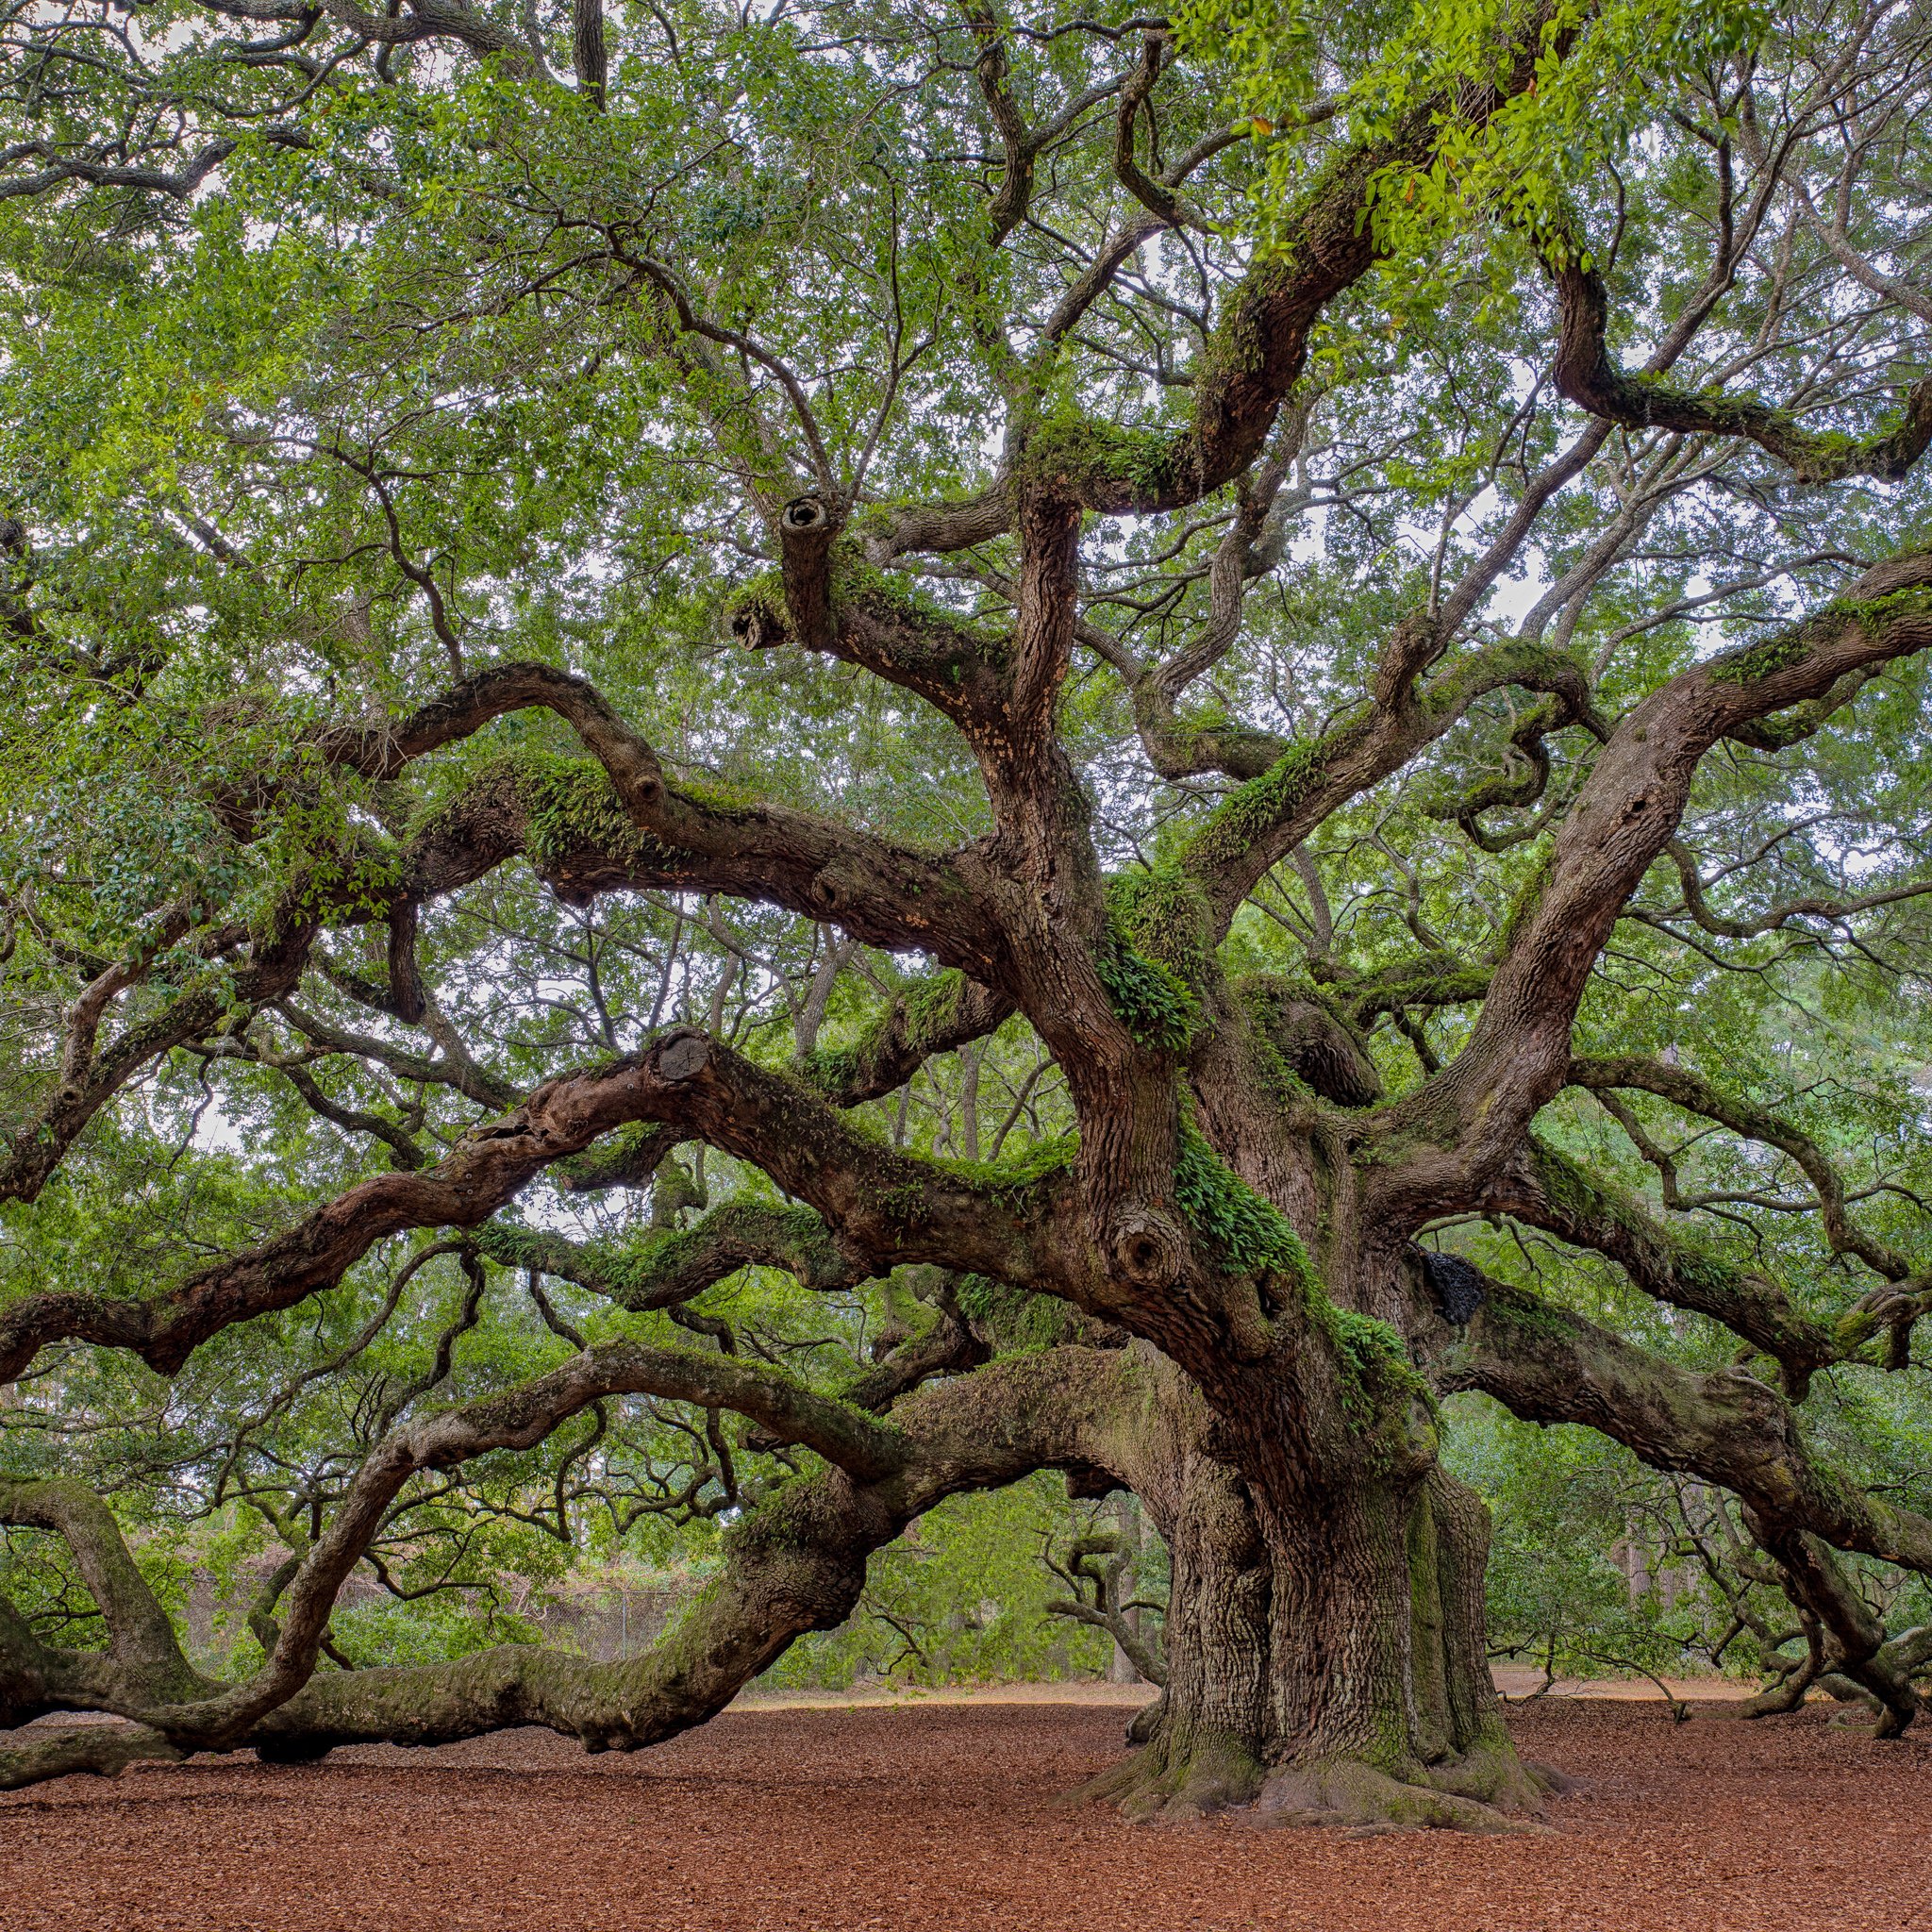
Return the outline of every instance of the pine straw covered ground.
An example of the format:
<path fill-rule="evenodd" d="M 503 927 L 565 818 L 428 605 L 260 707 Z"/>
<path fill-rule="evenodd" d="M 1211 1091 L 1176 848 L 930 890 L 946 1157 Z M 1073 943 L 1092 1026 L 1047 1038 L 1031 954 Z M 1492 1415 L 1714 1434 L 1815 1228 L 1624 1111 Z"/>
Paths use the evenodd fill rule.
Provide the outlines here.
<path fill-rule="evenodd" d="M 1513 1717 L 1523 1748 L 1590 1781 L 1553 1807 L 1557 1836 L 1496 1840 L 1434 1834 L 1371 1839 L 1216 1824 L 1135 1830 L 1100 1809 L 1062 1807 L 1057 1797 L 1118 1757 L 1123 1713 L 1118 1706 L 980 1703 L 732 1712 L 676 1743 L 632 1758 L 587 1758 L 546 1733 L 517 1733 L 438 1752 L 349 1751 L 318 1767 L 267 1767 L 242 1757 L 130 1773 L 115 1785 L 73 1779 L 0 1799 L 0 1925 L 7 1932 L 358 1928 L 650 1928 L 650 1932 L 1169 1932 L 1169 1928 L 1303 1927 L 1321 1932 L 1784 1931 L 1819 1927 L 1878 1932 L 1932 1924 L 1932 1737 L 1880 1746 L 1815 1707 L 1798 1717 L 1745 1725 L 1711 1707 L 1674 1729 L 1656 1703 L 1563 1702 L 1533 1706 Z"/>

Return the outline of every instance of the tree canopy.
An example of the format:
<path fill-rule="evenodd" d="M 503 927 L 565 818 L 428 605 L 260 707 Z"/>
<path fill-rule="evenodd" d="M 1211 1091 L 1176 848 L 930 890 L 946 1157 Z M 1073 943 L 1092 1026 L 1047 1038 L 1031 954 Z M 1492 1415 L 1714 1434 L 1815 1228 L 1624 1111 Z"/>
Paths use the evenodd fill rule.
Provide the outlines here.
<path fill-rule="evenodd" d="M 1062 1473 L 1076 1497 L 1132 1491 L 1173 1553 L 1165 1691 L 1113 1790 L 1138 1814 L 1254 1800 L 1295 1817 L 1499 1826 L 1538 1804 L 1489 1690 L 1481 1501 L 1617 1460 L 1610 1513 L 1655 1508 L 1787 1702 L 1821 1676 L 1909 1724 L 1932 1542 L 1917 1324 L 1932 1308 L 1924 1140 L 1932 540 L 1925 490 L 1932 19 L 1921 0 L 1810 7 L 1446 0 L 1329 9 L 1206 0 L 1176 11 L 533 4 L 83 3 L 0 26 L 0 623 L 5 634 L 0 1394 L 0 1722 L 92 1709 L 135 1722 L 31 1732 L 0 1757 L 0 1782 L 215 1747 L 303 1757 L 360 1738 L 428 1743 L 523 1722 L 631 1749 L 704 1720 L 803 1634 L 847 1618 L 875 1554 L 946 1498 Z M 524 1641 L 375 1669 L 330 1620 L 352 1574 L 425 1602 L 511 1571 L 682 1548 L 708 1553 L 706 1587 L 660 1642 L 610 1665 Z M 276 1562 L 232 1663 L 190 1659 L 160 1573 L 186 1526 Z M 1566 1617 L 1506 1514 L 1498 1627 L 1554 1655 Z"/>

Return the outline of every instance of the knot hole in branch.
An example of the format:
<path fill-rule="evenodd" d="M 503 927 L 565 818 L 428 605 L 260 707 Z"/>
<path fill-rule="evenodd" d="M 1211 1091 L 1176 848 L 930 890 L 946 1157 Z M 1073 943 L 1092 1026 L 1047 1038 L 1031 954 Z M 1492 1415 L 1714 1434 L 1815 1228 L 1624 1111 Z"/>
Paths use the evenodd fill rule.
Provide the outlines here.
<path fill-rule="evenodd" d="M 1180 1228 L 1169 1217 L 1156 1210 L 1137 1208 L 1124 1211 L 1115 1222 L 1113 1231 L 1113 1258 L 1123 1276 L 1139 1287 L 1162 1288 L 1172 1285 L 1180 1274 L 1187 1252 L 1187 1243 Z"/>
<path fill-rule="evenodd" d="M 814 492 L 791 499 L 783 508 L 780 520 L 786 532 L 804 534 L 831 528 L 832 513 L 823 498 Z"/>

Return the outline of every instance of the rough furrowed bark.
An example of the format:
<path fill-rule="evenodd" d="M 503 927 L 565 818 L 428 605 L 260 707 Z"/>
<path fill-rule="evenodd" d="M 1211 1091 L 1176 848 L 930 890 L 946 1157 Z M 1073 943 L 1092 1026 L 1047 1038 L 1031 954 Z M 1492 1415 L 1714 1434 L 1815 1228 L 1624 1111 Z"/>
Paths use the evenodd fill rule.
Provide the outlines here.
<path fill-rule="evenodd" d="M 1261 1782 L 1267 1704 L 1269 1578 L 1261 1541 L 1239 1473 L 1207 1448 L 1212 1424 L 1204 1404 L 1176 1370 L 1147 1351 L 1141 1360 L 1158 1393 L 1124 1475 L 1170 1546 L 1172 1576 L 1166 1628 L 1168 1682 L 1158 1704 L 1137 1723 L 1139 1753 L 1083 1788 L 1081 1797 L 1110 1801 L 1135 1822 L 1183 1820 L 1252 1800 Z"/>
<path fill-rule="evenodd" d="M 827 1291 L 917 1262 L 1066 1299 L 1139 1339 L 1108 1357 L 1072 1348 L 984 1367 L 995 1339 L 954 1309 L 833 1397 L 742 1359 L 606 1342 L 515 1391 L 389 1430 L 296 1569 L 268 1664 L 245 1685 L 196 1679 L 99 1500 L 53 1486 L 0 1486 L 0 1512 L 65 1537 L 111 1635 L 105 1654 L 57 1652 L 0 1609 L 0 1714 L 115 1710 L 136 1728 L 38 1740 L 0 1777 L 244 1743 L 287 1757 L 370 1738 L 425 1744 L 538 1722 L 600 1748 L 637 1748 L 704 1719 L 794 1638 L 849 1613 L 870 1553 L 940 1496 L 1047 1466 L 1105 1473 L 1141 1491 L 1174 1552 L 1170 1681 L 1137 1757 L 1101 1787 L 1136 1818 L 1247 1806 L 1257 1823 L 1507 1829 L 1538 1805 L 1499 1722 L 1482 1645 L 1483 1508 L 1437 1467 L 1433 1403 L 1410 1357 L 1425 1342 L 1441 1388 L 1485 1387 L 1524 1414 L 1580 1422 L 1737 1491 L 1844 1670 L 1902 1726 L 1916 1705 L 1833 1549 L 1932 1567 L 1932 1524 L 1854 1491 L 1808 1455 L 1789 1402 L 1746 1373 L 1694 1377 L 1568 1315 L 1500 1288 L 1441 1322 L 1403 1288 L 1405 1241 L 1444 1214 L 1499 1205 L 1618 1261 L 1641 1291 L 1724 1323 L 1783 1363 L 1789 1391 L 1852 1344 L 1530 1147 L 1530 1123 L 1569 1076 L 1574 1015 L 1619 916 L 1676 830 L 1707 752 L 1796 743 L 1883 665 L 1932 644 L 1932 551 L 1894 558 L 1790 630 L 1686 668 L 1610 724 L 1596 711 L 1583 644 L 1468 641 L 1544 506 L 1595 461 L 1612 423 L 1753 441 L 1806 478 L 1901 475 L 1932 441 L 1932 378 L 1912 389 L 1898 428 L 1861 443 L 1760 406 L 1625 376 L 1610 358 L 1607 286 L 1580 257 L 1559 268 L 1556 386 L 1599 418 L 1520 491 L 1494 467 L 1501 525 L 1457 585 L 1405 614 L 1321 733 L 1284 741 L 1183 697 L 1234 643 L 1244 586 L 1288 547 L 1269 510 L 1303 425 L 1260 465 L 1328 308 L 1376 266 L 1388 191 L 1456 172 L 1457 151 L 1591 27 L 1537 0 L 1494 24 L 1479 71 L 1341 135 L 1265 247 L 1220 255 L 1212 332 L 1188 370 L 1155 358 L 1189 401 L 1124 428 L 1078 360 L 1131 256 L 1168 228 L 1232 238 L 1139 160 L 1171 40 L 1150 30 L 1141 65 L 1030 129 L 998 23 L 972 12 L 979 84 L 1007 158 L 991 195 L 995 248 L 1026 222 L 1044 159 L 1118 92 L 1112 171 L 1139 206 L 1048 292 L 1049 318 L 993 315 L 995 276 L 969 269 L 975 330 L 1008 402 L 999 477 L 971 502 L 854 514 L 891 417 L 901 354 L 863 452 L 827 450 L 814 406 L 846 379 L 839 363 L 804 374 L 697 307 L 702 277 L 561 211 L 658 301 L 667 358 L 718 434 L 741 492 L 705 510 L 763 518 L 782 563 L 719 613 L 746 645 L 798 644 L 914 694 L 959 732 L 980 773 L 992 831 L 945 852 L 671 775 L 645 736 L 587 680 L 544 663 L 497 662 L 471 676 L 446 630 L 455 685 L 394 721 L 306 733 L 300 748 L 378 787 L 517 710 L 561 720 L 588 756 L 554 758 L 519 731 L 394 847 L 398 883 L 321 924 L 388 926 L 388 988 L 363 1003 L 408 1025 L 435 1011 L 415 954 L 419 909 L 519 858 L 568 907 L 637 891 L 743 899 L 947 970 L 898 991 L 856 1043 L 812 1052 L 822 1000 L 788 1078 L 682 1028 L 640 1054 L 551 1081 L 427 1167 L 355 1185 L 284 1234 L 147 1300 L 35 1294 L 0 1316 L 0 1377 L 61 1339 L 128 1349 L 166 1374 L 217 1331 L 332 1286 L 380 1240 L 414 1227 L 477 1228 L 547 1170 L 566 1188 L 639 1183 L 686 1138 L 759 1169 L 789 1204 L 736 1203 L 621 1253 L 492 1224 L 474 1247 L 586 1285 L 627 1310 L 676 1307 L 739 1267 L 775 1264 Z M 767 1490 L 731 1538 L 721 1576 L 663 1645 L 614 1666 L 512 1647 L 423 1670 L 311 1674 L 336 1592 L 408 1481 L 491 1450 L 530 1448 L 565 1419 L 620 1391 L 729 1409 L 832 1467 Z M 1345 805 L 1410 767 L 1488 692 L 1536 692 L 1508 741 L 1514 775 L 1463 789 L 1454 817 L 1491 852 L 1481 812 L 1549 805 L 1553 734 L 1581 724 L 1598 747 L 1491 960 L 1425 981 L 1481 1008 L 1449 1067 L 1406 1024 L 1425 1076 L 1393 1102 L 1356 1025 L 1433 994 L 1361 981 L 1333 1005 L 1285 981 L 1227 997 L 1216 949 L 1267 874 Z M 1021 1013 L 1049 1051 L 1076 1117 L 1077 1145 L 1001 1169 L 905 1158 L 838 1115 Z M 233 1005 L 290 1004 L 315 924 L 275 931 L 247 970 L 93 1048 L 102 1017 L 142 965 L 97 972 L 69 1010 L 62 1080 L 0 1180 L 29 1201 L 91 1119 L 138 1074 L 216 1031 Z M 1124 677 L 1157 771 L 1238 780 L 1205 810 L 1180 792 L 1157 867 L 1104 880 L 1094 801 L 1058 730 L 1069 661 L 1082 635 Z M 1177 533 L 1172 603 L 1082 586 L 1083 516 L 1172 513 L 1231 487 L 1240 506 L 1209 575 L 1209 627 L 1165 666 L 1141 666 L 1084 612 L 1138 609 L 1129 639 L 1184 626 L 1208 521 Z M 908 553 L 992 545 L 922 602 L 875 568 Z M 246 843 L 288 803 L 271 758 L 216 813 Z M 1813 1162 L 1830 1239 L 1922 1293 L 1903 1257 L 1877 1256 Z M 363 37 L 402 43 L 434 16 L 465 47 L 515 51 L 439 0 Z M 284 1068 L 325 1120 L 388 1139 L 410 1165 L 418 1143 Z M 609 80 L 594 0 L 577 11 L 576 75 L 599 108 Z M 783 428 L 728 371 L 726 348 L 796 420 Z M 974 582 L 1013 612 L 999 633 L 954 594 Z M 407 560 L 391 507 L 394 560 L 436 607 L 436 574 Z M 1334 969 L 1335 921 L 1322 913 L 1307 968 Z M 213 149 L 152 187 L 187 195 Z M 1709 303 L 1736 269 L 1730 215 Z M 31 618 L 9 568 L 0 619 Z M 331 1049 L 413 1072 L 338 1033 Z M 791 476 L 795 428 L 816 482 Z M 1835 409 L 1828 368 L 1807 409 Z M 1390 381 L 1428 380 L 1407 353 Z M 1466 541 L 1445 523 L 1439 565 Z"/>
<path fill-rule="evenodd" d="M 1282 1517 L 1265 1508 L 1274 1584 L 1271 1606 L 1275 1651 L 1269 1775 L 1259 1793 L 1254 1822 L 1374 1828 L 1450 1827 L 1487 1831 L 1526 1828 L 1541 1814 L 1541 1789 L 1520 1761 L 1505 1730 L 1490 1679 L 1483 1632 L 1487 1514 L 1478 1499 L 1438 1469 L 1420 1482 L 1392 1483 L 1373 1474 Z"/>
<path fill-rule="evenodd" d="M 1255 1460 L 1176 1369 L 1145 1356 L 1156 1400 L 1125 1472 L 1171 1547 L 1174 1578 L 1167 1626 L 1168 1683 L 1160 1700 L 1136 1722 L 1138 1754 L 1091 1784 L 1080 1795 L 1112 1802 L 1136 1822 L 1179 1822 L 1232 1807 L 1251 1824 L 1507 1831 L 1535 1826 L 1544 1787 L 1514 1754 L 1491 1682 L 1483 1623 L 1488 1513 L 1474 1494 L 1436 1468 L 1391 1479 L 1367 1454 L 1350 1480 L 1329 1464 L 1317 1483 L 1285 1477 Z"/>

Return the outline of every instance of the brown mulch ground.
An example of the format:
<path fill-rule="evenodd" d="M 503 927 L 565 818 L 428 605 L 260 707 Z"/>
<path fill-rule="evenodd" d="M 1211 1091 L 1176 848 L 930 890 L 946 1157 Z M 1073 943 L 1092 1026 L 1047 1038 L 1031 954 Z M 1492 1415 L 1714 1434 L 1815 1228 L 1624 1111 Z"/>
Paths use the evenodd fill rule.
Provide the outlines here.
<path fill-rule="evenodd" d="M 1133 1829 L 1107 1809 L 1057 1806 L 1056 1797 L 1119 1757 L 1122 1711 L 1090 1706 L 991 1704 L 728 1713 L 691 1736 L 639 1757 L 587 1758 L 547 1733 L 519 1732 L 432 1753 L 358 1749 L 314 1767 L 266 1767 L 243 1757 L 131 1771 L 115 1784 L 73 1778 L 0 1799 L 0 1927 L 6 1932 L 232 1932 L 495 1927 L 538 1932 L 1174 1932 L 1267 1925 L 1331 1932 L 1932 1932 L 1932 1740 L 1877 1744 L 1818 1710 L 1750 1725 L 1708 1711 L 1674 1729 L 1657 1705 L 1566 1703 L 1511 1714 L 1523 1749 L 1590 1781 L 1552 1807 L 1557 1836 L 1496 1840 L 1439 1833 L 1360 1840 L 1331 1832 L 1257 1832 L 1232 1823 Z"/>

